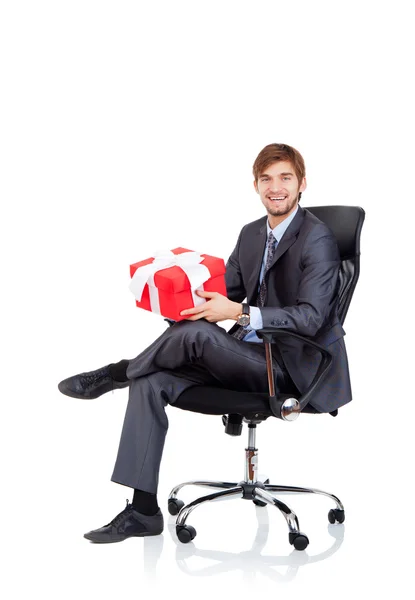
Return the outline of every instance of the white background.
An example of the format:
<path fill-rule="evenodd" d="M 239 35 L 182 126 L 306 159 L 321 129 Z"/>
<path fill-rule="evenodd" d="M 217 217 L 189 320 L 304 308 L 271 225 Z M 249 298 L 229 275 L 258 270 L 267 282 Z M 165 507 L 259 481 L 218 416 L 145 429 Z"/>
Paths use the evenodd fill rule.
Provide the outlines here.
<path fill-rule="evenodd" d="M 406 493 L 413 485 L 413 310 L 411 297 L 413 221 L 413 40 L 409 2 L 248 1 L 168 2 L 3 0 L 0 7 L 2 340 L 2 544 L 7 598 L 90 598 L 139 597 L 151 591 L 190 597 L 202 593 L 270 591 L 294 599 L 307 593 L 326 598 L 385 592 L 411 596 L 413 552 L 412 498 Z M 324 498 L 291 499 L 310 544 L 305 554 L 292 551 L 281 515 L 238 501 L 206 506 L 188 520 L 199 532 L 191 546 L 178 545 L 164 501 L 173 485 L 194 477 L 240 481 L 246 439 L 225 437 L 220 419 L 169 409 L 170 426 L 160 478 L 160 502 L 167 520 L 164 536 L 97 547 L 82 538 L 84 532 L 108 522 L 123 506 L 129 490 L 110 482 L 127 398 L 125 389 L 88 403 L 59 395 L 56 383 L 72 374 L 136 355 L 165 328 L 161 318 L 136 308 L 129 289 L 129 264 L 150 256 L 155 249 L 182 246 L 228 259 L 242 225 L 263 215 L 262 206 L 252 187 L 252 164 L 259 151 L 270 142 L 285 142 L 299 149 L 305 159 L 309 183 L 301 205 L 352 204 L 364 207 L 361 277 L 345 324 L 354 398 L 337 418 L 305 416 L 292 424 L 269 420 L 257 430 L 261 469 L 276 483 L 320 487 L 339 495 L 347 509 L 346 525 L 327 530 L 326 512 L 332 505 Z M 185 501 L 197 496 L 198 489 L 186 492 Z M 329 550 L 337 534 L 335 552 Z"/>

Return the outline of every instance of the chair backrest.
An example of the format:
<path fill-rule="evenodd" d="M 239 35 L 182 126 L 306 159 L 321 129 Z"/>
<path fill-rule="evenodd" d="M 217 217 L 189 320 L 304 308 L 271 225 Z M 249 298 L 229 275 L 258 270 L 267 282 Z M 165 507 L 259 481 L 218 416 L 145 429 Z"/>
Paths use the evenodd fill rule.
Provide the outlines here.
<path fill-rule="evenodd" d="M 365 216 L 365 212 L 361 207 L 355 206 L 321 206 L 317 207 L 304 207 L 328 226 L 336 237 L 340 253 L 341 263 L 339 274 L 339 296 L 338 313 L 340 321 L 343 325 L 347 313 L 360 272 L 360 235 Z"/>

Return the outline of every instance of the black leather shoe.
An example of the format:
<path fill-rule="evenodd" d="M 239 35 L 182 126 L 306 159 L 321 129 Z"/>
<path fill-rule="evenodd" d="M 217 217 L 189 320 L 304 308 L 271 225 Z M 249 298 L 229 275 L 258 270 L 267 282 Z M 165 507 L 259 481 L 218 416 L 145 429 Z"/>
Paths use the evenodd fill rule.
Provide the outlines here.
<path fill-rule="evenodd" d="M 111 376 L 109 366 L 104 367 L 94 371 L 82 373 L 68 378 L 62 381 L 57 385 L 61 393 L 74 398 L 87 399 L 94 399 L 112 390 L 128 387 L 130 382 L 119 382 L 114 380 Z"/>
<path fill-rule="evenodd" d="M 107 525 L 99 529 L 90 531 L 83 536 L 94 543 L 109 543 L 122 541 L 130 537 L 138 537 L 153 536 L 161 534 L 163 530 L 164 524 L 163 516 L 160 510 L 153 516 L 144 515 L 135 510 L 132 505 L 127 501 L 126 508 L 120 513 Z"/>

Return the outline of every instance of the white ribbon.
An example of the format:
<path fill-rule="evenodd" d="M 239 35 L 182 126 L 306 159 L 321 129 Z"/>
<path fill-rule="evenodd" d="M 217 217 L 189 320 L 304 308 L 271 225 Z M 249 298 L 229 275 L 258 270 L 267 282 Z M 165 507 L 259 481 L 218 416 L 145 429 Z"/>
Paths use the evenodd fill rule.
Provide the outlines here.
<path fill-rule="evenodd" d="M 158 291 L 154 283 L 154 276 L 156 272 L 175 266 L 179 266 L 185 273 L 189 279 L 191 291 L 195 307 L 205 302 L 205 299 L 200 297 L 195 294 L 195 290 L 201 287 L 211 276 L 208 268 L 204 265 L 200 264 L 204 259 L 198 252 L 186 252 L 179 254 L 175 254 L 169 250 L 164 250 L 156 253 L 153 262 L 138 268 L 133 275 L 129 288 L 134 295 L 137 301 L 141 301 L 142 295 L 146 284 L 149 284 L 151 311 L 160 314 L 159 297 Z"/>

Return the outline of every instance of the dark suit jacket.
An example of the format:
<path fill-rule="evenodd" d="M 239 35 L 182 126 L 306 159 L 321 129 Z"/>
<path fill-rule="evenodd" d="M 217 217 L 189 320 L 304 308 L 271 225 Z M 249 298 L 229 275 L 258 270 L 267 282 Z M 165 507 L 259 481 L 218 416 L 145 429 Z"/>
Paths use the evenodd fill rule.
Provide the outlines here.
<path fill-rule="evenodd" d="M 261 311 L 264 327 L 273 327 L 286 329 L 308 337 L 330 350 L 334 356 L 330 373 L 309 403 L 319 411 L 330 412 L 352 400 L 347 356 L 343 338 L 345 334 L 337 316 L 337 295 L 340 258 L 336 240 L 330 229 L 310 212 L 300 207 L 296 215 L 278 244 L 272 264 L 267 274 L 267 299 Z M 239 303 L 246 299 L 252 307 L 256 302 L 261 265 L 265 248 L 267 233 L 267 216 L 244 226 L 226 266 L 226 282 L 228 298 Z M 321 359 L 320 353 L 298 340 L 286 336 L 277 344 L 289 375 L 301 393 L 309 386 L 316 372 Z M 272 352 L 278 357 L 278 348 Z"/>

